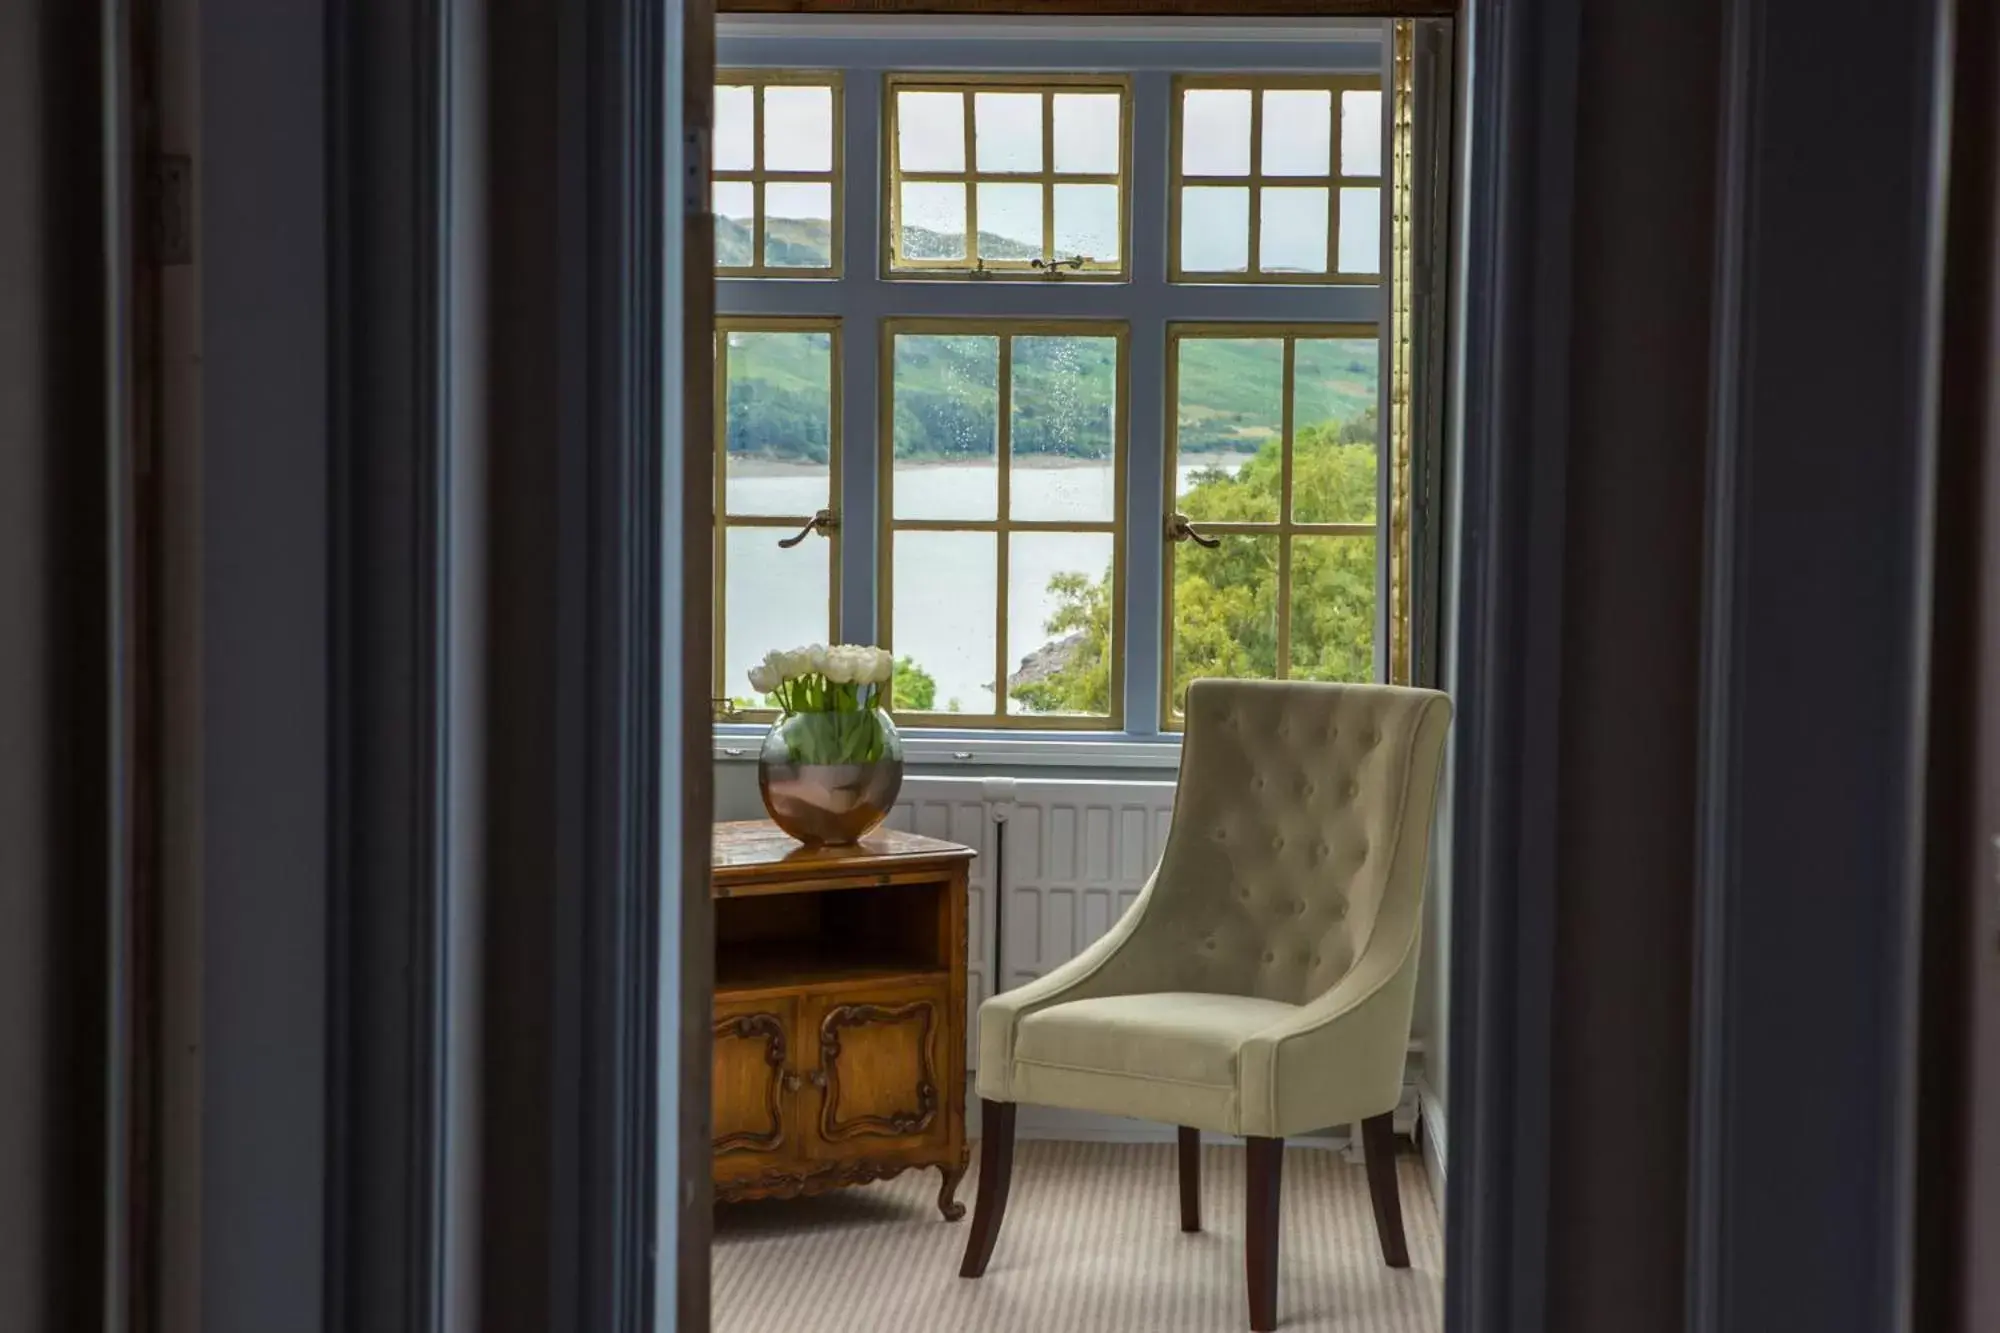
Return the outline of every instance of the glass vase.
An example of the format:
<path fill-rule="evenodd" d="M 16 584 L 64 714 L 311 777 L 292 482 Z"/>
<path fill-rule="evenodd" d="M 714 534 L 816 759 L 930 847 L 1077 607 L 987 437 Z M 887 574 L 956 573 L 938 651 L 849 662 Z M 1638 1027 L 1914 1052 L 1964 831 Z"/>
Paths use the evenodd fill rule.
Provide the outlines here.
<path fill-rule="evenodd" d="M 768 814 L 782 830 L 808 846 L 853 844 L 883 821 L 892 807 L 903 778 L 903 748 L 895 726 L 884 710 L 843 712 L 804 712 L 782 715 L 766 735 L 759 756 L 759 788 Z"/>

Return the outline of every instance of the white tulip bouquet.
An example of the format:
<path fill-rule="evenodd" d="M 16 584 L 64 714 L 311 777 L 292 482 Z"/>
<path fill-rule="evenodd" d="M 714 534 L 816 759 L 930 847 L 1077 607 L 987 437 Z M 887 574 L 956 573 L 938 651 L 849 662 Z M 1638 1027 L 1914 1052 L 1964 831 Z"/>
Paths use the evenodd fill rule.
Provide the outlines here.
<path fill-rule="evenodd" d="M 895 734 L 879 711 L 889 702 L 894 660 L 888 651 L 867 645 L 810 645 L 786 651 L 774 650 L 747 674 L 752 688 L 772 699 L 788 718 L 780 723 L 792 764 L 872 764 L 886 757 Z"/>

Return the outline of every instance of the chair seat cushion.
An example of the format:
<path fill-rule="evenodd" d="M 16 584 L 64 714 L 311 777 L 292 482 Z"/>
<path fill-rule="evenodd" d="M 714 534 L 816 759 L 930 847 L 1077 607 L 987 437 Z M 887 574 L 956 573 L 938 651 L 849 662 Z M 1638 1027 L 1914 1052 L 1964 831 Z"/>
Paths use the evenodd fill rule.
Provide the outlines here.
<path fill-rule="evenodd" d="M 1035 1011 L 1020 1021 L 1015 1051 L 1017 1061 L 1057 1068 L 1231 1088 L 1237 1083 L 1237 1055 L 1245 1040 L 1298 1012 L 1294 1005 L 1266 999 L 1210 993 L 1164 992 L 1076 1000 Z"/>

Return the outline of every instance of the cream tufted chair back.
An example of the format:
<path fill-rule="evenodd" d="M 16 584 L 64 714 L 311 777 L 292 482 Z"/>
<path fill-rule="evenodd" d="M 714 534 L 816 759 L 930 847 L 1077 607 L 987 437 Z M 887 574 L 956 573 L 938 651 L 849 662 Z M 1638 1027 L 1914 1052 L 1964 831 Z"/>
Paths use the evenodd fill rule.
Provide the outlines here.
<path fill-rule="evenodd" d="M 1198 679 L 1189 689 L 1180 782 L 1172 825 L 1143 926 L 1149 952 L 1178 975 L 1161 979 L 1170 989 L 1250 996 L 1298 1005 L 1320 996 L 1346 975 L 1378 930 L 1397 934 L 1376 942 L 1393 947 L 1418 929 L 1432 788 L 1451 707 L 1442 693 L 1381 686 Z"/>

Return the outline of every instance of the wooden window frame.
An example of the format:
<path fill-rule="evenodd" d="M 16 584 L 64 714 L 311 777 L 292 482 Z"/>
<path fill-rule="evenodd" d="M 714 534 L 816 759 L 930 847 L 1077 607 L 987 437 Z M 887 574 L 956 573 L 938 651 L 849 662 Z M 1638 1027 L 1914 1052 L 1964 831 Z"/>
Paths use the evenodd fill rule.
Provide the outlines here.
<path fill-rule="evenodd" d="M 1169 282 L 1179 284 L 1282 285 L 1383 285 L 1389 278 L 1381 269 L 1366 274 L 1339 272 L 1340 194 L 1346 188 L 1373 188 L 1380 192 L 1389 188 L 1389 178 L 1379 171 L 1371 176 L 1345 173 L 1341 145 L 1341 103 L 1343 92 L 1366 91 L 1383 94 L 1383 114 L 1390 114 L 1390 92 L 1379 75 L 1224 74 L 1176 74 L 1171 99 L 1167 255 Z M 1272 91 L 1330 91 L 1332 104 L 1329 173 L 1323 176 L 1268 175 L 1262 169 L 1263 92 Z M 1328 193 L 1327 271 L 1323 273 L 1260 273 L 1262 199 L 1265 188 L 1325 188 Z M 1183 169 L 1185 94 L 1196 90 L 1245 91 L 1251 94 L 1249 172 L 1243 176 L 1187 175 Z M 1245 188 L 1248 193 L 1247 268 L 1242 273 L 1183 268 L 1181 247 L 1184 192 L 1187 187 Z"/>
<path fill-rule="evenodd" d="M 845 173 L 845 85 L 842 71 L 823 69 L 734 68 L 717 70 L 714 86 L 752 87 L 752 166 L 749 171 L 714 169 L 711 174 L 710 206 L 713 211 L 714 185 L 750 184 L 754 195 L 751 231 L 752 263 L 746 266 L 725 266 L 717 259 L 715 276 L 725 278 L 779 278 L 837 280 L 843 277 Z M 764 90 L 771 87 L 827 87 L 831 88 L 831 171 L 774 171 L 764 167 Z M 773 184 L 827 184 L 830 192 L 830 263 L 826 266 L 771 265 L 766 262 L 766 186 Z"/>
<path fill-rule="evenodd" d="M 1295 370 L 1296 341 L 1354 339 L 1380 343 L 1377 326 L 1353 322 L 1176 321 L 1168 323 L 1165 371 L 1166 445 L 1163 472 L 1163 510 L 1170 517 L 1178 513 L 1179 410 L 1179 357 L 1182 342 L 1193 340 L 1282 341 L 1280 500 L 1277 519 L 1266 521 L 1194 521 L 1203 535 L 1213 537 L 1248 536 L 1277 538 L 1279 558 L 1274 610 L 1277 621 L 1277 652 L 1273 680 L 1289 679 L 1291 560 L 1292 541 L 1299 537 L 1371 538 L 1379 544 L 1389 541 L 1394 517 L 1379 512 L 1368 523 L 1314 523 L 1292 519 Z M 1169 540 L 1162 566 L 1160 690 L 1160 723 L 1163 734 L 1182 731 L 1185 721 L 1174 705 L 1174 592 L 1178 542 Z M 1387 425 L 1378 425 L 1377 469 L 1389 465 Z M 1389 594 L 1377 578 L 1376 597 Z"/>
<path fill-rule="evenodd" d="M 842 475 L 843 320 L 832 316 L 717 316 L 714 335 L 714 438 L 712 695 L 717 719 L 744 723 L 776 719 L 777 711 L 769 708 L 730 709 L 727 705 L 734 684 L 724 679 L 727 613 L 727 539 L 732 528 L 760 528 L 774 531 L 773 541 L 812 524 L 816 515 L 732 515 L 727 510 L 728 336 L 735 333 L 826 333 L 830 334 L 828 470 L 828 508 L 834 516 L 830 524 L 807 538 L 828 540 L 828 642 L 837 642 L 841 631 L 839 595 L 843 553 L 839 517 Z M 790 648 L 793 644 L 772 644 L 771 648 Z"/>
<path fill-rule="evenodd" d="M 1126 73 L 890 73 L 883 75 L 882 126 L 883 197 L 881 207 L 880 263 L 883 276 L 900 280 L 957 278 L 969 280 L 1124 281 L 1129 277 L 1132 256 L 1131 197 L 1134 104 L 1132 76 Z M 975 94 L 982 91 L 1039 92 L 1042 96 L 1042 168 L 1033 172 L 986 172 L 977 169 Z M 1058 93 L 1112 93 L 1120 98 L 1119 169 L 1116 173 L 1057 173 L 1054 162 L 1054 98 Z M 965 169 L 960 172 L 904 172 L 900 166 L 897 122 L 901 92 L 958 93 L 964 98 Z M 1113 185 L 1119 192 L 1119 258 L 1116 264 L 1092 262 L 1075 269 L 1056 268 L 1054 191 L 1057 185 Z M 1042 189 L 1042 268 L 1032 260 L 984 260 L 978 249 L 977 187 L 982 184 L 1038 184 Z M 929 260 L 905 258 L 901 253 L 901 185 L 906 182 L 964 185 L 966 198 L 966 254 L 963 259 Z"/>
<path fill-rule="evenodd" d="M 894 654 L 894 537 L 897 532 L 989 532 L 996 535 L 995 694 L 993 713 L 893 712 L 898 724 L 911 727 L 1123 732 L 1124 726 L 1125 586 L 1128 535 L 1126 489 L 1129 438 L 1130 324 L 1124 320 L 954 317 L 887 317 L 880 327 L 877 462 L 879 532 L 877 558 L 879 643 Z M 1117 343 L 1113 461 L 1114 509 L 1110 521 L 1088 522 L 1017 520 L 1009 515 L 1011 475 L 1012 340 L 1017 337 L 1113 337 Z M 997 498 L 995 519 L 897 519 L 894 515 L 894 376 L 896 336 L 904 334 L 998 338 L 996 421 Z M 1102 533 L 1112 539 L 1112 616 L 1109 658 L 1109 708 L 1105 714 L 1077 715 L 1008 713 L 1007 709 L 1009 537 L 1014 533 Z"/>

